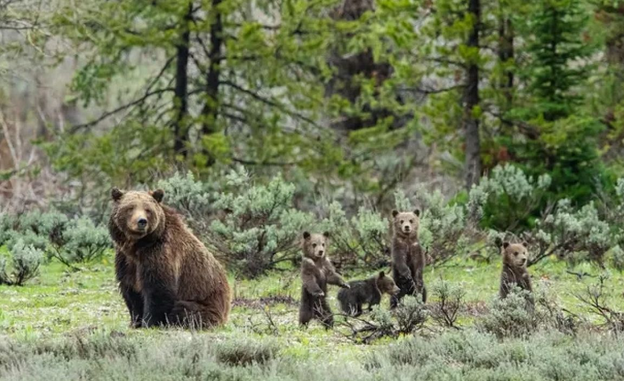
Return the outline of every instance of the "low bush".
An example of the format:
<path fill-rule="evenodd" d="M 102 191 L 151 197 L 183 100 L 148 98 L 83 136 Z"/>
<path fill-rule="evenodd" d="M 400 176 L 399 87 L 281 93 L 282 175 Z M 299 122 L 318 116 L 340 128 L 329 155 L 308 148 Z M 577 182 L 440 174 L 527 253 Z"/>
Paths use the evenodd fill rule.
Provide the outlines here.
<path fill-rule="evenodd" d="M 26 245 L 21 239 L 14 243 L 9 250 L 9 259 L 0 257 L 0 284 L 12 285 L 17 286 L 22 286 L 26 282 L 38 275 L 39 268 L 43 261 L 44 255 L 42 251 L 30 245 Z"/>

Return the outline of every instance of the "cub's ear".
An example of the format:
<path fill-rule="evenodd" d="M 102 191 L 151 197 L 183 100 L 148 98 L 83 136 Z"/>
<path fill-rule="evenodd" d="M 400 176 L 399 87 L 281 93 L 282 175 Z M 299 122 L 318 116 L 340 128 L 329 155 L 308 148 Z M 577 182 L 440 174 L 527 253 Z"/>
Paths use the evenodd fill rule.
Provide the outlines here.
<path fill-rule="evenodd" d="M 520 244 L 526 248 L 528 248 L 528 243 L 525 241 L 524 241 Z"/>
<path fill-rule="evenodd" d="M 419 209 L 415 209 L 414 212 L 414 214 L 418 217 L 419 217 L 421 212 L 420 211 Z"/>
<path fill-rule="evenodd" d="M 303 234 L 303 238 L 306 240 L 310 239 L 311 236 L 309 232 L 305 231 Z"/>
<path fill-rule="evenodd" d="M 504 242 L 503 244 L 503 248 L 505 248 L 505 249 L 511 244 L 508 242 Z"/>
<path fill-rule="evenodd" d="M 496 237 L 494 241 L 494 243 L 498 248 L 502 247 L 503 243 L 502 239 L 500 237 Z"/>
<path fill-rule="evenodd" d="M 111 191 L 111 196 L 113 200 L 113 201 L 117 202 L 118 201 L 122 198 L 124 194 L 119 188 L 115 187 L 113 187 Z"/>
<path fill-rule="evenodd" d="M 380 279 L 385 277 L 385 273 L 386 272 L 382 271 L 379 273 L 379 277 Z"/>
<path fill-rule="evenodd" d="M 395 217 L 400 213 L 396 210 L 392 210 L 392 216 Z"/>
<path fill-rule="evenodd" d="M 326 232 L 323 233 L 323 236 L 326 238 L 330 238 L 330 233 L 326 231 Z"/>
<path fill-rule="evenodd" d="M 150 192 L 150 193 L 155 200 L 159 203 L 162 202 L 164 195 L 164 191 L 161 189 L 157 189 L 157 190 Z"/>

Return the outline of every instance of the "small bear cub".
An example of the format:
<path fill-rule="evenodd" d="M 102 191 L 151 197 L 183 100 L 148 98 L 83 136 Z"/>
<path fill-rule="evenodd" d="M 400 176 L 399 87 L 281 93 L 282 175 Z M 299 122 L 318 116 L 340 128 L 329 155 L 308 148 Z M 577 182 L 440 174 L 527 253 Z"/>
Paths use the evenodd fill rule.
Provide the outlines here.
<path fill-rule="evenodd" d="M 362 315 L 362 307 L 364 303 L 368 304 L 368 311 L 372 311 L 372 306 L 380 304 L 382 296 L 382 294 L 394 295 L 401 291 L 395 283 L 393 279 L 381 271 L 379 274 L 368 279 L 349 282 L 350 289 L 341 289 L 337 295 L 342 311 L 348 315 L 356 317 Z"/>
<path fill-rule="evenodd" d="M 310 320 L 314 318 L 318 319 L 327 329 L 333 327 L 333 314 L 326 299 L 327 293 L 327 284 L 337 285 L 346 288 L 350 287 L 337 272 L 327 257 L 327 250 L 329 237 L 329 233 L 317 234 L 311 234 L 305 231 L 303 234 L 303 259 L 301 267 L 302 288 L 302 292 L 299 315 L 299 321 L 302 326 L 307 326 Z"/>
<path fill-rule="evenodd" d="M 512 244 L 508 242 L 503 242 L 502 247 L 503 266 L 502 270 L 499 294 L 501 299 L 506 297 L 514 287 L 519 287 L 520 289 L 532 292 L 531 280 L 527 269 L 528 255 L 527 244 L 524 242 L 520 244 Z"/>

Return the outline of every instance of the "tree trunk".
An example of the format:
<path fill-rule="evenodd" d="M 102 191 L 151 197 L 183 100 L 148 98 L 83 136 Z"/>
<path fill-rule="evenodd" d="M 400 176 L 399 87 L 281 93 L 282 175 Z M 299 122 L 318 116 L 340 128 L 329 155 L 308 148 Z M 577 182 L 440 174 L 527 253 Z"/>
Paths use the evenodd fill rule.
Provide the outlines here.
<path fill-rule="evenodd" d="M 502 16 L 499 22 L 499 40 L 498 59 L 501 64 L 506 64 L 514 58 L 514 34 L 512 22 L 508 16 Z M 503 112 L 509 111 L 513 104 L 513 91 L 514 75 L 513 71 L 506 67 L 505 73 L 499 85 L 500 90 L 501 90 L 506 101 Z"/>
<path fill-rule="evenodd" d="M 214 14 L 214 19 L 210 29 L 210 43 L 209 58 L 210 64 L 206 79 L 206 87 L 205 89 L 206 101 L 202 110 L 203 123 L 202 124 L 202 134 L 207 135 L 212 134 L 218 131 L 217 121 L 219 112 L 219 96 L 220 74 L 220 65 L 222 60 L 223 32 L 223 25 L 222 16 L 218 8 L 223 0 L 213 0 L 211 10 Z M 213 153 L 208 151 L 205 146 L 203 152 L 207 157 L 207 165 L 210 166 L 214 164 L 216 159 Z"/>
<path fill-rule="evenodd" d="M 463 103 L 464 105 L 463 126 L 465 134 L 465 176 L 466 186 L 469 190 L 473 185 L 478 184 L 481 173 L 480 143 L 479 128 L 479 120 L 474 117 L 473 111 L 479 104 L 479 71 L 478 62 L 469 62 L 466 71 L 466 84 Z M 480 8 L 480 0 L 468 0 L 468 12 L 473 15 L 474 24 L 468 38 L 467 45 L 470 48 L 479 48 Z"/>
<path fill-rule="evenodd" d="M 189 24 L 192 18 L 192 13 L 193 5 L 190 1 L 187 13 L 183 19 L 184 27 L 180 42 L 176 48 L 176 64 L 175 87 L 175 101 L 177 105 L 177 114 L 174 121 L 174 153 L 177 155 L 187 156 L 188 131 L 187 123 L 188 109 L 188 63 L 189 57 L 190 35 Z"/>

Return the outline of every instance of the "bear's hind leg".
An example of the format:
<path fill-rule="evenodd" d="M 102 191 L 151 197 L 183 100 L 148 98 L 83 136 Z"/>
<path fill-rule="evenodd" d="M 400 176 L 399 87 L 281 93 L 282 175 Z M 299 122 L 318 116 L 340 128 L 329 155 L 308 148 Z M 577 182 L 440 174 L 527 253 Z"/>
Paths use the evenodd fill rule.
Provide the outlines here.
<path fill-rule="evenodd" d="M 211 308 L 203 304 L 193 301 L 176 301 L 172 310 L 167 317 L 169 324 L 194 329 L 204 329 L 225 323 L 225 318 L 221 312 L 215 308 Z"/>

